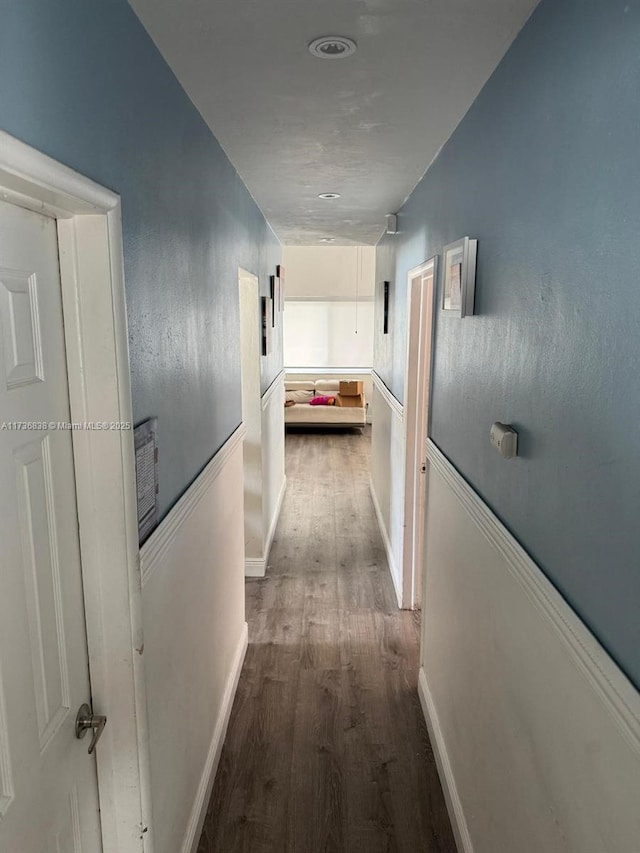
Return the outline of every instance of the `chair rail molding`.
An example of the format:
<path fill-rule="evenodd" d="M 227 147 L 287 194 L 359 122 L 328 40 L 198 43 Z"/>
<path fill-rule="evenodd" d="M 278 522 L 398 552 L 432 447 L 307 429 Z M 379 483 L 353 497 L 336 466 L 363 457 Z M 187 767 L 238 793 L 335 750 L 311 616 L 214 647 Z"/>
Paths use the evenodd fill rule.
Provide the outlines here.
<path fill-rule="evenodd" d="M 389 407 L 402 419 L 404 418 L 404 406 L 397 399 L 388 388 L 382 379 L 376 371 L 372 369 L 372 378 L 375 389 L 379 392 Z"/>
<path fill-rule="evenodd" d="M 263 411 L 265 411 L 275 393 L 282 389 L 285 376 L 285 370 L 281 369 L 261 397 L 261 407 Z"/>
<path fill-rule="evenodd" d="M 151 534 L 140 550 L 141 582 L 143 590 L 156 569 L 162 564 L 163 558 L 182 526 L 200 502 L 224 468 L 230 458 L 244 439 L 246 432 L 245 424 L 240 424 L 218 451 L 200 474 Z"/>
<path fill-rule="evenodd" d="M 427 443 L 427 457 L 430 465 L 434 467 L 451 488 L 488 541 L 503 558 L 510 571 L 534 605 L 553 627 L 575 661 L 609 710 L 612 718 L 632 749 L 640 756 L 640 694 L 598 641 L 541 571 L 532 559 L 501 523 L 434 443 L 430 439 Z"/>

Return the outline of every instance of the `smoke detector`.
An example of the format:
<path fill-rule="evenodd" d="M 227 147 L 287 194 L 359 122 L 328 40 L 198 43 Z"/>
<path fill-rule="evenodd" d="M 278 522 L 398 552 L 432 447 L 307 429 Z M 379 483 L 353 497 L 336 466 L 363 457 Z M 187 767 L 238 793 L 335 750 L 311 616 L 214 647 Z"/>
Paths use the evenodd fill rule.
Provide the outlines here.
<path fill-rule="evenodd" d="M 327 192 L 323 193 L 319 193 L 318 198 L 326 200 L 331 200 L 335 199 L 340 198 L 340 194 L 335 192 Z"/>
<path fill-rule="evenodd" d="M 356 42 L 352 39 L 344 36 L 326 36 L 313 39 L 308 45 L 309 52 L 315 57 L 323 59 L 340 59 L 345 58 L 355 53 L 357 46 Z"/>

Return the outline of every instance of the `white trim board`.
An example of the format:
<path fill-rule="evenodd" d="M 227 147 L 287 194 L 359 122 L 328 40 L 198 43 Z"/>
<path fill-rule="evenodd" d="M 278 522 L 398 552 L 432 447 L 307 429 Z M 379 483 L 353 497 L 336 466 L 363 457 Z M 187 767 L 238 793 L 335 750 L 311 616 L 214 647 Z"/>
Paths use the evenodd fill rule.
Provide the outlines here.
<path fill-rule="evenodd" d="M 403 417 L 405 428 L 404 448 L 405 452 L 404 501 L 403 513 L 404 529 L 403 539 L 402 586 L 403 607 L 413 609 L 421 604 L 424 547 L 424 522 L 426 506 L 426 483 L 423 448 L 428 436 L 428 421 L 433 341 L 434 306 L 436 290 L 437 256 L 433 257 L 409 271 L 407 277 L 407 330 Z"/>
<path fill-rule="evenodd" d="M 601 853 L 605 850 L 636 853 L 640 829 L 637 793 L 640 789 L 640 694 L 532 560 L 436 446 L 430 440 L 426 529 L 426 561 L 422 628 L 420 694 L 432 737 L 447 801 L 461 851 L 492 851 Z"/>
<path fill-rule="evenodd" d="M 104 851 L 123 853 L 152 853 L 153 840 L 138 548 L 133 430 L 105 431 L 73 431 L 73 443 L 92 696 L 96 713 L 106 713 L 109 721 L 96 751 Z M 123 266 L 120 196 L 0 131 L 0 195 L 4 200 L 57 218 L 71 421 L 132 422 L 132 412 Z"/>
<path fill-rule="evenodd" d="M 274 514 L 270 524 L 266 539 L 264 555 L 258 558 L 245 558 L 245 577 L 250 578 L 261 578 L 265 576 L 268 565 L 269 554 L 273 541 L 285 495 L 287 482 L 285 477 L 283 480 Z"/>
<path fill-rule="evenodd" d="M 419 671 L 418 688 L 419 697 L 428 730 L 430 742 L 432 747 L 456 843 L 459 853 L 474 853 L 474 851 L 451 765 L 447 752 L 438 715 L 429 688 L 425 672 L 422 666 Z"/>
<path fill-rule="evenodd" d="M 72 218 L 77 215 L 90 214 L 103 214 L 119 206 L 119 196 L 91 180 L 14 138 L 4 131 L 0 131 L 0 186 L 3 200 L 58 218 Z"/>
<path fill-rule="evenodd" d="M 390 408 L 402 419 L 404 418 L 404 407 L 391 392 L 376 371 L 372 369 L 372 378 L 374 386 L 379 392 Z"/>
<path fill-rule="evenodd" d="M 261 398 L 261 405 L 262 411 L 266 410 L 273 396 L 278 390 L 282 390 L 285 374 L 284 369 L 281 369 Z"/>
<path fill-rule="evenodd" d="M 370 375 L 374 372 L 371 368 L 363 367 L 342 367 L 338 368 L 318 367 L 301 367 L 284 367 L 284 374 L 310 374 L 327 375 L 332 376 L 356 374 L 366 376 Z"/>
<path fill-rule="evenodd" d="M 195 801 L 194 802 L 185 837 L 180 853 L 196 853 L 208 807 L 227 730 L 232 708 L 248 645 L 248 627 L 245 622 L 243 631 L 235 653 L 231 673 L 225 689 L 220 713 L 211 743 Z"/>
<path fill-rule="evenodd" d="M 197 506 L 202 498 L 220 474 L 231 456 L 242 442 L 246 434 L 246 427 L 241 423 L 213 457 L 205 468 L 185 493 L 177 502 L 146 541 L 140 550 L 141 582 L 143 590 L 156 569 L 161 565 L 166 551 L 171 545 L 178 531 Z"/>
<path fill-rule="evenodd" d="M 285 303 L 315 302 L 322 303 L 347 302 L 352 303 L 371 303 L 375 299 L 374 295 L 354 295 L 340 296 L 301 296 L 285 297 Z"/>
<path fill-rule="evenodd" d="M 383 516 L 372 479 L 369 484 L 371 497 L 378 525 L 385 549 L 389 568 L 399 608 L 402 608 L 402 597 L 401 576 L 394 558 L 392 546 L 385 525 Z"/>

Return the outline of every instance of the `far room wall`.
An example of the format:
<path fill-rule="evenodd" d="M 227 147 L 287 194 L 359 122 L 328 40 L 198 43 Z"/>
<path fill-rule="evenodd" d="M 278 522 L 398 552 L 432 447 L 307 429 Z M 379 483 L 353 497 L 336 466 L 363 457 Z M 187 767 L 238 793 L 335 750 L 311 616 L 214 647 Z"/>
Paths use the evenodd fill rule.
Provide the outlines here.
<path fill-rule="evenodd" d="M 373 363 L 375 268 L 375 246 L 292 246 L 283 248 L 283 263 L 285 268 L 284 365 L 287 372 L 299 378 L 314 377 L 320 375 L 347 375 L 365 380 L 365 397 L 371 399 L 370 371 Z"/>

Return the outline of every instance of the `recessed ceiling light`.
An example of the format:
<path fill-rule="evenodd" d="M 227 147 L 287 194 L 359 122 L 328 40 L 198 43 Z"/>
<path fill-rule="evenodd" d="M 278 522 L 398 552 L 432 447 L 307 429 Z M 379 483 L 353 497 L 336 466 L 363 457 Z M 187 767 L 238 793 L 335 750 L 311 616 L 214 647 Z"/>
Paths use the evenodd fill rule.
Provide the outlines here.
<path fill-rule="evenodd" d="M 329 200 L 340 198 L 340 194 L 335 192 L 325 192 L 327 193 L 322 193 L 318 195 L 318 198 L 322 199 Z"/>
<path fill-rule="evenodd" d="M 308 44 L 308 50 L 314 57 L 325 59 L 341 59 L 351 55 L 357 50 L 357 44 L 353 39 L 343 36 L 325 36 L 316 38 Z"/>
<path fill-rule="evenodd" d="M 319 238 L 319 242 L 324 243 L 330 243 L 335 241 L 335 237 L 321 237 L 323 238 Z"/>

